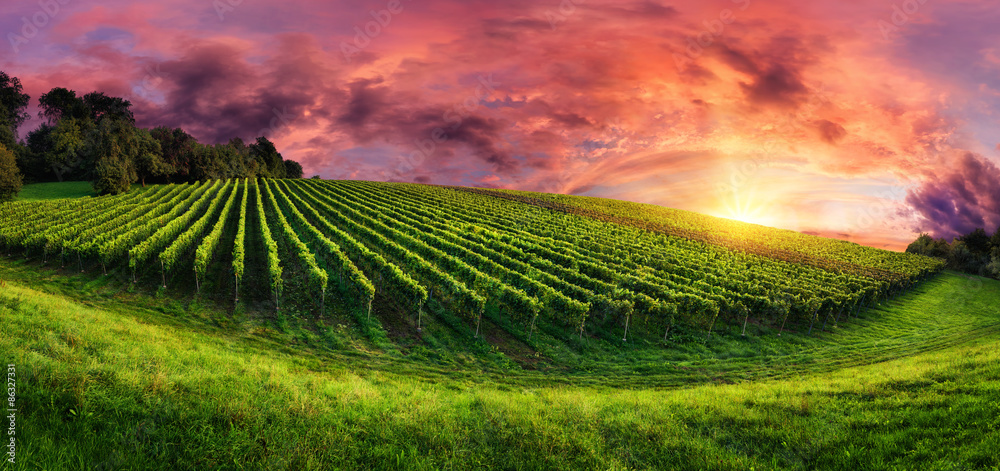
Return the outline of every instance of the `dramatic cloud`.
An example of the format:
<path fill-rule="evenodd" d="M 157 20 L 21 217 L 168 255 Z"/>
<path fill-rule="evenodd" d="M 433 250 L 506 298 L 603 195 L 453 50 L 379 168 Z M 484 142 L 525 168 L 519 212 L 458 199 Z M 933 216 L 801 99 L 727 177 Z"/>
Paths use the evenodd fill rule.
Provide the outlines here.
<path fill-rule="evenodd" d="M 33 98 L 59 85 L 85 93 L 95 89 L 132 99 L 139 125 L 181 127 L 207 143 L 267 135 L 287 157 L 301 161 L 307 175 L 516 188 L 615 197 L 743 219 L 900 249 L 922 228 L 942 235 L 997 223 L 995 202 L 981 178 L 994 170 L 1000 120 L 1000 12 L 986 1 L 946 0 L 925 3 L 900 22 L 891 2 L 697 1 L 484 1 L 433 0 L 417 2 L 288 0 L 278 3 L 183 0 L 149 3 L 109 0 L 99 4 L 69 2 L 29 32 L 21 21 L 40 11 L 37 2 L 7 4 L 0 29 L 23 39 L 0 49 L 1 69 L 20 78 Z"/>
<path fill-rule="evenodd" d="M 1000 169 L 994 163 L 971 153 L 966 153 L 957 160 L 955 168 L 944 170 L 908 193 L 906 200 L 922 217 L 920 224 L 915 230 L 929 232 L 936 237 L 951 238 L 971 231 L 977 228 L 984 228 L 991 233 L 1000 227 Z"/>
<path fill-rule="evenodd" d="M 825 119 L 816 120 L 816 126 L 822 140 L 830 144 L 836 144 L 845 137 L 847 133 L 844 127 L 838 124 Z"/>

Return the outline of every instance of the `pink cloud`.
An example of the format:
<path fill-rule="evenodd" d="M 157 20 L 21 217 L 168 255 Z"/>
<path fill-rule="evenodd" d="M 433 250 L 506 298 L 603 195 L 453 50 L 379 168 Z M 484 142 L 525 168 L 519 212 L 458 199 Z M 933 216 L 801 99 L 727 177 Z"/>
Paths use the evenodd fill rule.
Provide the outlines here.
<path fill-rule="evenodd" d="M 721 2 L 590 1 L 560 12 L 560 2 L 497 1 L 401 1 L 401 10 L 355 43 L 357 36 L 389 2 L 304 1 L 246 2 L 220 13 L 206 1 L 174 0 L 163 3 L 103 2 L 99 5 L 70 4 L 17 55 L 8 49 L 0 57 L 4 70 L 21 78 L 33 98 L 59 85 L 83 92 L 98 90 L 131 97 L 140 125 L 180 126 L 208 143 L 268 134 L 287 157 L 299 160 L 309 175 L 476 185 L 608 195 L 718 214 L 723 206 L 703 189 L 732 177 L 728 164 L 753 160 L 798 176 L 797 184 L 819 188 L 808 201 L 853 206 L 853 194 L 825 182 L 879 178 L 913 190 L 912 198 L 897 197 L 910 224 L 884 223 L 850 236 L 858 240 L 884 241 L 907 236 L 939 198 L 949 198 L 971 215 L 990 210 L 983 197 L 963 195 L 954 181 L 941 181 L 938 171 L 966 149 L 989 149 L 1000 137 L 966 129 L 984 108 L 994 111 L 999 102 L 979 91 L 1000 89 L 995 72 L 997 31 L 986 26 L 993 14 L 979 2 L 941 2 L 927 6 L 886 40 L 877 25 L 891 16 L 891 6 L 856 0 L 836 2 Z M 792 201 L 801 188 L 762 171 L 747 178 L 768 201 Z M 962 62 L 952 62 L 945 75 L 937 65 L 913 60 L 919 50 L 947 59 L 950 46 L 961 47 Z M 810 229 L 829 234 L 846 233 L 833 225 L 810 221 Z M 801 217 L 774 218 L 775 226 L 799 227 Z M 950 217 L 939 230 L 958 229 L 968 223 Z M 492 77 L 494 88 L 487 96 L 480 87 L 483 77 Z M 344 45 L 358 47 L 358 53 L 345 58 Z M 0 23 L 14 30 L 18 17 Z M 973 181 L 964 170 L 953 177 Z M 959 18 L 969 19 L 966 35 Z"/>

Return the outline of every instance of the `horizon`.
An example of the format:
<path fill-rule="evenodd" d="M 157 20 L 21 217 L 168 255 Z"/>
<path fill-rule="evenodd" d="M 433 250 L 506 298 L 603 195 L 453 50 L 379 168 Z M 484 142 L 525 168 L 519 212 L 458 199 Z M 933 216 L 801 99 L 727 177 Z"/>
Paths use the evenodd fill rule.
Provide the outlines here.
<path fill-rule="evenodd" d="M 301 162 L 306 176 L 501 188 L 611 198 L 679 209 L 901 251 L 922 232 L 949 239 L 980 226 L 992 233 L 1000 224 L 1000 132 L 997 115 L 1000 104 L 1000 15 L 988 2 L 919 0 L 807 4 L 785 1 L 765 5 L 751 0 L 652 2 L 554 1 L 541 3 L 380 0 L 356 4 L 302 0 L 278 4 L 237 0 L 177 0 L 152 5 L 112 0 L 99 5 L 55 0 L 12 4 L 0 19 L 2 70 L 21 81 L 32 102 L 21 135 L 38 126 L 38 96 L 57 86 L 81 93 L 98 91 L 131 99 L 138 127 L 179 126 L 206 144 L 266 135 L 286 158 Z"/>

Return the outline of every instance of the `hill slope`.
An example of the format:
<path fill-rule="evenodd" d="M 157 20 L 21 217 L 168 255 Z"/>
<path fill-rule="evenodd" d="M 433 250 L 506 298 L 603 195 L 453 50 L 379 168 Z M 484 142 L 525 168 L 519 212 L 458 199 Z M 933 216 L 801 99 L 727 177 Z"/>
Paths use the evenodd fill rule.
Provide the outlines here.
<path fill-rule="evenodd" d="M 948 273 L 940 275 L 914 292 L 877 308 L 872 316 L 823 338 L 800 338 L 805 343 L 781 342 L 785 349 L 735 359 L 725 357 L 741 343 L 738 337 L 713 342 L 731 346 L 719 353 L 704 350 L 683 361 L 663 362 L 650 375 L 664 379 L 693 369 L 714 383 L 674 390 L 647 387 L 645 371 L 629 373 L 638 380 L 629 388 L 601 386 L 597 372 L 533 372 L 514 367 L 463 366 L 412 356 L 335 348 L 321 339 L 345 343 L 349 338 L 336 331 L 318 338 L 291 327 L 284 333 L 192 304 L 174 307 L 169 301 L 121 291 L 108 282 L 80 290 L 87 276 L 52 278 L 30 265 L 0 261 L 0 284 L 0 355 L 17 373 L 17 463 L 3 469 L 204 469 L 208 468 L 309 469 L 623 469 L 980 468 L 1000 466 L 995 451 L 1000 445 L 1000 422 L 995 412 L 1000 396 L 1000 357 L 996 348 L 1000 283 Z M 740 368 L 788 378 L 725 385 L 742 377 Z M 21 283 L 73 294 L 69 296 L 44 293 Z M 444 356 L 461 357 L 463 352 L 445 351 Z"/>
<path fill-rule="evenodd" d="M 261 180 L 257 181 L 219 181 L 138 189 L 121 196 L 5 204 L 0 220 L 0 240 L 9 252 L 90 272 L 111 273 L 145 286 L 201 293 L 220 301 L 241 299 L 247 309 L 359 318 L 394 337 L 420 336 L 426 314 L 478 336 L 484 325 L 501 329 L 506 337 L 531 337 L 541 333 L 569 343 L 572 337 L 668 342 L 675 335 L 709 337 L 715 329 L 732 327 L 814 331 L 852 317 L 874 304 L 912 289 L 915 284 L 941 268 L 936 260 L 688 213 L 606 200 L 461 188 L 348 181 Z"/>

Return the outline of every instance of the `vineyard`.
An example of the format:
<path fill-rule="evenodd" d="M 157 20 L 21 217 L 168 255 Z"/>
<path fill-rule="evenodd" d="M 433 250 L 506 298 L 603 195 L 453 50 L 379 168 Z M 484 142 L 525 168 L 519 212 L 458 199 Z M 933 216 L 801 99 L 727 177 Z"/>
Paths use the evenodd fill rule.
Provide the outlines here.
<path fill-rule="evenodd" d="M 479 336 L 484 319 L 530 335 L 542 326 L 575 337 L 595 336 L 628 340 L 633 334 L 666 339 L 676 328 L 710 337 L 721 323 L 745 331 L 748 323 L 774 329 L 779 335 L 791 327 L 806 333 L 845 321 L 869 306 L 905 292 L 942 267 L 935 259 L 879 250 L 848 243 L 658 207 L 598 199 L 492 190 L 374 182 L 260 179 L 153 186 L 118 195 L 0 205 L 0 246 L 9 257 L 22 257 L 99 276 L 117 273 L 131 283 L 165 289 L 192 286 L 194 293 L 281 311 L 290 307 L 319 316 L 332 312 L 349 312 L 367 321 L 403 316 L 418 332 L 425 316 L 444 311 L 463 320 L 470 336 Z"/>

